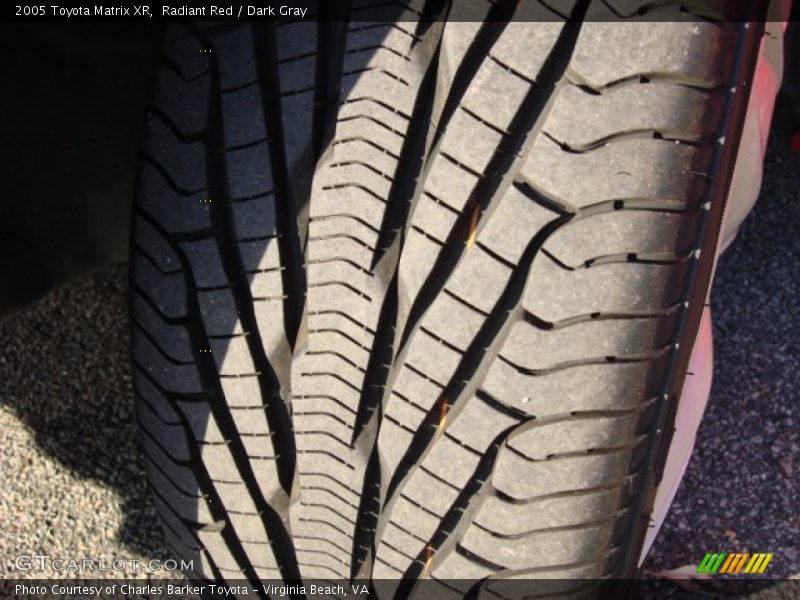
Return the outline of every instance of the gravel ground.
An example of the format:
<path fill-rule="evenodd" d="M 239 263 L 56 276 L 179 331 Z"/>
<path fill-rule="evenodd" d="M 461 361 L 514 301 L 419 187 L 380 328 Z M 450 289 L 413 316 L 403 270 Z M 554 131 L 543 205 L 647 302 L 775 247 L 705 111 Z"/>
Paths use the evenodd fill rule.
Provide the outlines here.
<path fill-rule="evenodd" d="M 78 280 L 49 295 L 32 307 L 0 323 L 0 339 L 4 341 L 0 357 L 0 557 L 0 576 L 9 576 L 16 555 L 39 553 L 60 557 L 92 557 L 109 561 L 119 557 L 138 559 L 168 557 L 162 549 L 163 538 L 144 484 L 144 472 L 138 450 L 127 345 L 128 338 L 125 297 L 126 267 L 117 265 L 93 276 Z M 129 569 L 118 575 L 134 575 Z"/>
<path fill-rule="evenodd" d="M 0 324 L 0 498 L 0 577 L 25 575 L 13 570 L 15 556 L 24 553 L 147 560 L 169 558 L 147 494 L 137 443 L 127 349 L 128 327 L 125 304 L 126 268 L 120 264 L 67 285 Z M 741 232 L 739 240 L 721 261 L 713 300 L 716 359 L 713 394 L 687 476 L 645 567 L 651 572 L 697 563 L 707 551 L 763 551 L 776 553 L 769 570 L 772 577 L 800 577 L 800 505 L 798 501 L 800 464 L 800 354 L 797 343 L 800 328 L 798 258 L 800 250 L 800 155 L 786 152 L 789 114 L 779 110 L 768 156 L 762 198 Z M 790 598 L 800 587 L 782 588 L 777 584 L 752 598 Z M 682 598 L 686 594 L 673 586 L 658 591 L 658 597 Z M 137 576 L 129 568 L 119 576 Z"/>

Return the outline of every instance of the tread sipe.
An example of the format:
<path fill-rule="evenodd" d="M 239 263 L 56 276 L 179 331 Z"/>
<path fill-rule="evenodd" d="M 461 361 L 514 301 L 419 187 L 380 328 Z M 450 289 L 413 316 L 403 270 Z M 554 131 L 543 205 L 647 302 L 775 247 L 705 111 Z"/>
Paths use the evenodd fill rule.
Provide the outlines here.
<path fill-rule="evenodd" d="M 632 577 L 668 443 L 674 410 L 707 288 L 759 27 L 686 13 L 680 4 L 573 1 L 555 11 L 544 2 L 473 2 L 471 20 L 455 21 L 447 1 L 413 0 L 407 4 L 377 2 L 321 3 L 318 19 L 258 24 L 168 25 L 147 131 L 133 225 L 131 299 L 134 380 L 150 484 L 171 545 L 180 557 L 194 560 L 193 577 L 214 580 L 399 579 L 387 590 L 405 598 L 421 577 L 439 581 L 442 593 L 467 594 L 478 580 L 501 578 L 600 579 Z"/>

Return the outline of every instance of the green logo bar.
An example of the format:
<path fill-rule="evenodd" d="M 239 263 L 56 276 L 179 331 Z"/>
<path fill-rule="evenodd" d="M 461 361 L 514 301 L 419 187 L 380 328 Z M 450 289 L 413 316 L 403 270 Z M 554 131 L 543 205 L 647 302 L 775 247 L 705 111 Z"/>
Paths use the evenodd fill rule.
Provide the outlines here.
<path fill-rule="evenodd" d="M 697 573 L 714 574 L 719 570 L 726 556 L 726 553 L 707 553 L 697 569 Z"/>
<path fill-rule="evenodd" d="M 706 553 L 703 559 L 698 567 L 696 572 L 699 573 L 705 573 L 711 558 L 712 554 L 710 553 Z"/>

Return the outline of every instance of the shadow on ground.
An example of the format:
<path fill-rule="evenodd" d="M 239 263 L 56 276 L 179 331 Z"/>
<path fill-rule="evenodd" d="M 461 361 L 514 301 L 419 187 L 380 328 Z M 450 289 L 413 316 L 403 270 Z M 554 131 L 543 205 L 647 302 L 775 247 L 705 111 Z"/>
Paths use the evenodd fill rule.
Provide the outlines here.
<path fill-rule="evenodd" d="M 0 407 L 6 406 L 30 428 L 36 442 L 45 455 L 55 458 L 72 476 L 94 480 L 119 492 L 123 500 L 124 522 L 117 535 L 120 542 L 135 553 L 158 558 L 168 556 L 163 549 L 163 537 L 146 490 L 143 465 L 139 452 L 128 351 L 128 328 L 126 302 L 127 267 L 118 265 L 76 281 L 52 293 L 26 310 L 0 323 L 0 339 L 4 340 L 0 354 Z M 58 502 L 74 507 L 82 498 L 59 497 L 58 481 L 42 480 L 35 490 L 52 497 L 43 499 L 57 511 Z M 8 474 L 12 487 L 14 479 L 46 477 L 32 456 L 24 472 Z M 9 520 L 23 519 L 25 506 L 7 506 Z M 18 547 L 17 551 L 50 551 L 54 549 Z M 14 452 L 14 448 L 3 448 L 4 456 Z M 6 541 L 3 552 L 8 557 L 10 549 Z M 40 499 L 30 498 L 32 506 Z M 65 550 L 73 545 L 67 540 Z M 4 495 L 14 493 L 5 488 Z M 98 508 L 111 511 L 112 507 Z"/>

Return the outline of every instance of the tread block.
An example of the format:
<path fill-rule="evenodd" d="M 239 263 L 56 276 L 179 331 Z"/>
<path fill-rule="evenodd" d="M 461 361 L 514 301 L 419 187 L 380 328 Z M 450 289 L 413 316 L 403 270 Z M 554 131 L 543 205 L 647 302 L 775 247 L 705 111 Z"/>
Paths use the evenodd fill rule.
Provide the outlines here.
<path fill-rule="evenodd" d="M 376 51 L 387 52 L 398 55 L 402 58 L 408 58 L 414 48 L 415 40 L 413 34 L 407 33 L 402 27 L 408 27 L 409 23 L 399 23 L 397 27 L 390 23 L 382 23 L 378 22 L 368 28 L 361 23 L 351 23 L 348 27 L 346 46 L 345 51 L 348 55 L 369 54 Z"/>
<path fill-rule="evenodd" d="M 409 115 L 391 105 L 367 96 L 344 99 L 339 106 L 338 115 L 337 130 L 344 138 L 352 131 L 370 131 L 377 144 L 382 139 L 383 133 L 378 133 L 379 129 L 390 130 L 404 139 L 409 122 Z M 382 146 L 392 149 L 389 143 Z"/>
<path fill-rule="evenodd" d="M 424 471 L 418 469 L 413 476 L 418 480 L 416 485 L 407 487 L 404 495 L 412 502 L 438 515 L 444 516 L 451 506 L 459 493 L 442 484 L 436 479 Z M 419 529 L 415 532 L 425 539 L 429 539 L 435 530 Z M 408 522 L 398 516 L 394 520 L 399 523 Z M 425 520 L 425 524 L 434 524 L 434 520 L 429 521 Z M 430 494 L 430 490 L 436 490 L 435 494 Z"/>
<path fill-rule="evenodd" d="M 252 273 L 247 276 L 252 297 L 254 298 L 267 298 L 277 300 L 282 298 L 283 294 L 283 290 L 282 269 L 261 273 Z"/>
<path fill-rule="evenodd" d="M 260 271 L 276 270 L 281 268 L 279 245 L 273 239 L 267 240 L 258 240 L 239 242 L 238 245 L 242 263 L 244 270 L 249 273 Z"/>
<path fill-rule="evenodd" d="M 399 527 L 396 523 L 389 521 L 387 525 L 388 534 L 386 538 L 391 538 L 391 544 L 396 553 L 405 557 L 415 558 L 417 553 L 421 550 L 426 540 L 423 539 L 419 536 Z M 402 498 L 401 501 L 406 502 Z"/>
<path fill-rule="evenodd" d="M 385 196 L 358 181 L 326 181 L 320 184 L 324 194 L 320 194 L 320 200 L 311 205 L 311 217 L 337 214 L 350 214 L 360 218 L 374 226 L 382 221 L 385 205 Z M 340 176 L 344 169 L 337 169 L 333 171 Z M 388 192 L 388 188 L 384 188 L 384 192 Z"/>
<path fill-rule="evenodd" d="M 313 89 L 308 91 L 295 93 L 283 97 L 281 102 L 284 145 L 287 167 L 293 186 L 296 190 L 305 186 L 308 182 L 305 174 L 313 160 L 311 144 L 311 134 L 313 121 L 314 93 Z M 305 192 L 295 190 L 295 197 L 301 198 L 305 196 Z"/>
<path fill-rule="evenodd" d="M 686 263 L 678 268 L 659 264 L 625 263 L 603 264 L 591 268 L 567 272 L 543 255 L 534 260 L 529 280 L 537 283 L 526 288 L 523 304 L 524 308 L 541 318 L 551 322 L 595 312 L 620 313 L 635 311 L 659 311 L 669 308 L 679 302 L 683 295 Z M 551 302 L 550 298 L 559 298 L 558 304 Z"/>
<path fill-rule="evenodd" d="M 255 541 L 257 542 L 266 539 L 263 522 L 260 516 L 253 509 L 247 511 L 235 512 L 231 512 L 228 516 L 232 524 L 233 528 L 240 540 L 244 542 Z"/>
<path fill-rule="evenodd" d="M 245 337 L 241 336 L 225 339 L 215 339 L 209 340 L 211 353 L 216 365 L 219 374 L 228 376 L 233 375 L 237 376 L 242 375 L 246 375 L 255 373 L 256 369 Z"/>
<path fill-rule="evenodd" d="M 442 202 L 438 201 L 428 194 L 422 194 L 415 209 L 414 217 L 415 223 L 424 228 L 432 237 L 441 242 L 445 242 L 456 222 L 458 213 Z"/>
<path fill-rule="evenodd" d="M 485 59 L 475 76 L 471 86 L 472 92 L 465 95 L 461 103 L 464 107 L 502 130 L 507 130 L 514 116 L 524 97 L 530 89 L 530 83 L 507 69 L 506 67 L 490 59 Z M 549 23 L 545 26 L 555 25 Z"/>
<path fill-rule="evenodd" d="M 512 70 L 531 81 L 538 81 L 540 72 L 557 39 L 563 28 L 563 23 L 559 21 L 553 13 L 539 3 L 527 3 L 519 6 L 514 20 L 506 25 L 504 32 L 491 49 L 490 56 L 502 67 Z M 562 14 L 566 14 L 573 9 L 560 2 L 558 7 Z M 492 116 L 493 111 L 487 115 Z"/>
<path fill-rule="evenodd" d="M 182 424 L 166 425 L 160 420 L 159 415 L 143 402 L 138 417 L 141 424 L 152 432 L 150 443 L 156 445 L 173 461 L 187 461 L 191 459 L 192 453 L 189 443 L 185 436 Z"/>
<path fill-rule="evenodd" d="M 378 240 L 380 223 L 371 224 L 355 215 L 344 213 L 334 213 L 327 215 L 323 215 L 312 218 L 309 227 L 310 234 L 321 239 L 314 247 L 317 253 L 314 258 L 325 258 L 328 239 L 343 234 L 351 236 L 365 248 L 375 248 Z"/>
<path fill-rule="evenodd" d="M 230 285 L 224 268 L 217 241 L 211 238 L 198 241 L 182 242 L 180 245 L 190 264 L 195 285 L 200 288 L 222 287 Z"/>
<path fill-rule="evenodd" d="M 157 381 L 159 386 L 165 390 L 180 393 L 196 393 L 202 391 L 202 386 L 196 366 L 192 364 L 174 364 L 169 362 L 158 347 L 143 335 L 138 334 L 134 331 L 132 338 L 132 350 L 137 357 L 139 363 L 153 379 Z"/>
<path fill-rule="evenodd" d="M 341 259 L 346 259 L 365 269 L 369 267 L 373 254 L 373 247 L 360 238 L 349 233 L 343 234 L 320 234 L 312 221 L 310 242 L 317 242 L 309 246 L 309 260 L 311 265 L 336 258 Z"/>
<path fill-rule="evenodd" d="M 154 116 L 148 121 L 144 149 L 147 156 L 164 170 L 165 174 L 158 173 L 169 186 L 175 186 L 180 190 L 196 191 L 205 189 L 207 184 L 205 171 L 206 153 L 206 146 L 199 141 L 188 143 L 180 141 L 175 133 L 166 123 L 163 117 Z"/>
<path fill-rule="evenodd" d="M 648 373 L 652 365 L 645 362 L 632 363 L 595 364 L 566 369 L 539 376 L 522 376 L 504 361 L 495 361 L 491 366 L 482 387 L 495 398 L 501 398 L 504 404 L 531 415 L 540 416 L 578 410 L 603 410 L 618 407 L 622 397 L 632 405 L 653 397 L 657 392 L 654 386 L 648 384 Z"/>
<path fill-rule="evenodd" d="M 441 247 L 416 229 L 409 229 L 404 252 L 400 259 L 399 272 L 399 287 L 407 298 L 409 303 L 413 301 L 434 266 Z"/>
<path fill-rule="evenodd" d="M 500 149 L 504 136 L 462 111 L 456 111 L 449 123 L 441 142 L 440 151 L 474 172 L 484 174 L 491 159 Z"/>
<path fill-rule="evenodd" d="M 193 439 L 208 443 L 212 445 L 224 445 L 228 441 L 221 431 L 217 423 L 217 418 L 213 413 L 211 409 L 211 405 L 217 406 L 220 402 L 217 396 L 208 401 L 201 400 L 185 401 L 177 401 L 176 403 L 180 410 L 183 417 L 183 421 L 190 432 Z"/>
<path fill-rule="evenodd" d="M 151 304 L 144 300 L 142 294 L 134 293 L 131 300 L 132 309 L 137 312 L 133 320 L 133 327 L 139 327 L 152 337 L 159 339 L 160 346 L 166 355 L 177 361 L 186 362 L 191 362 L 197 357 L 187 331 L 184 327 L 168 323 L 164 318 Z"/>
<path fill-rule="evenodd" d="M 447 428 L 449 434 L 471 449 L 483 452 L 490 447 L 497 436 L 517 423 L 517 419 L 499 411 L 477 397 L 472 397 L 468 401 L 459 415 L 452 419 Z"/>
<path fill-rule="evenodd" d="M 263 403 L 260 390 L 256 376 L 249 376 L 247 377 L 224 377 L 219 380 L 224 394 L 226 403 L 233 408 L 238 408 L 261 407 Z"/>
<path fill-rule="evenodd" d="M 659 131 L 670 137 L 694 139 L 703 138 L 713 139 L 720 132 L 725 95 L 672 84 L 655 82 L 650 84 L 632 85 L 612 90 L 600 95 L 593 95 L 574 85 L 564 87 L 559 93 L 547 122 L 546 132 L 575 150 L 591 145 L 610 137 L 609 143 L 614 143 L 613 138 L 626 132 L 644 131 Z M 599 114 L 605 115 L 601 120 L 595 117 Z"/>
<path fill-rule="evenodd" d="M 297 420 L 298 424 L 296 431 L 298 434 L 306 431 L 321 431 L 328 432 L 340 440 L 349 441 L 352 436 L 353 430 L 347 419 L 335 418 L 338 416 L 327 412 L 307 411 L 302 411 Z"/>
<path fill-rule="evenodd" d="M 599 214 L 575 220 L 558 229 L 544 244 L 544 248 L 567 266 L 578 267 L 595 258 L 618 254 L 671 254 L 677 257 L 687 256 L 696 245 L 699 218 L 692 216 L 642 210 L 620 210 Z"/>
<path fill-rule="evenodd" d="M 364 66 L 361 60 L 357 61 L 352 60 L 350 69 L 345 68 L 343 74 L 341 82 L 341 97 L 344 102 L 358 100 L 365 98 L 377 102 L 381 105 L 390 107 L 393 111 L 409 116 L 413 108 L 413 95 L 409 93 L 409 87 L 388 73 L 377 69 L 381 67 Z"/>
<path fill-rule="evenodd" d="M 258 142 L 267 138 L 266 127 L 262 105 L 263 101 L 259 86 L 255 85 L 221 95 L 224 140 L 226 148 L 230 148 Z"/>
<path fill-rule="evenodd" d="M 431 378 L 437 377 L 445 381 L 453 374 L 462 358 L 462 354 L 448 347 L 424 331 L 420 331 L 413 339 L 408 355 L 408 359 L 419 365 L 419 371 Z"/>
<path fill-rule="evenodd" d="M 487 219 L 479 221 L 478 227 L 479 231 L 476 240 L 490 250 L 512 264 L 518 263 L 534 235 L 559 215 L 555 211 L 546 209 L 529 198 L 512 185 Z"/>
<path fill-rule="evenodd" d="M 167 455 L 164 451 L 152 437 L 146 433 L 142 435 L 141 442 L 147 469 L 157 469 L 165 472 L 166 476 L 176 486 L 183 490 L 199 496 L 202 492 L 197 480 L 196 476 L 190 467 L 174 462 L 174 459 Z"/>
<path fill-rule="evenodd" d="M 542 461 L 548 460 L 551 456 L 578 451 L 607 448 L 630 443 L 637 417 L 636 413 L 625 413 L 614 416 L 593 416 L 589 418 L 574 415 L 571 420 L 548 423 L 544 423 L 520 434 L 508 441 L 507 447 L 515 450 L 531 460 Z"/>
<path fill-rule="evenodd" d="M 208 336 L 228 336 L 242 334 L 244 330 L 241 322 L 238 318 L 238 311 L 233 293 L 230 288 L 219 289 L 220 290 L 198 291 L 197 297 L 202 321 Z"/>
<path fill-rule="evenodd" d="M 143 376 L 135 369 L 133 374 L 134 380 L 134 390 L 137 396 L 143 400 L 147 405 L 147 409 L 153 412 L 160 421 L 171 424 L 177 424 L 181 422 L 181 417 L 176 411 L 172 404 L 150 380 Z"/>
<path fill-rule="evenodd" d="M 469 444 L 470 440 L 460 443 L 449 436 L 441 436 L 436 442 L 422 462 L 422 467 L 443 481 L 438 481 L 437 492 L 439 488 L 448 490 L 457 493 L 466 485 L 478 464 L 480 457 L 473 452 L 468 451 L 462 444 Z M 407 486 L 409 496 L 415 497 L 414 493 L 410 491 L 417 483 L 413 475 Z M 430 485 L 429 481 L 425 481 L 425 485 Z M 429 491 L 435 488 L 429 487 Z"/>
<path fill-rule="evenodd" d="M 674 21 L 647 21 L 643 20 L 618 22 L 587 22 L 583 25 L 571 63 L 571 68 L 594 85 L 598 87 L 624 79 L 650 73 L 668 74 L 680 80 L 694 81 L 711 86 L 723 84 L 727 81 L 733 59 L 733 53 L 725 53 L 724 49 L 734 47 L 735 29 L 693 19 L 678 26 Z"/>
<path fill-rule="evenodd" d="M 523 176 L 556 197 L 576 207 L 584 207 L 605 201 L 635 199 L 655 201 L 672 200 L 688 206 L 697 206 L 704 199 L 709 183 L 704 168 L 711 162 L 711 149 L 676 144 L 654 139 L 623 139 L 583 154 L 571 154 L 563 151 L 556 143 L 544 136 L 538 136 L 522 169 Z M 658 171 L 654 172 L 653 165 L 659 165 Z M 605 173 L 605 177 L 598 177 L 597 173 Z"/>
<path fill-rule="evenodd" d="M 582 521 L 587 522 L 607 518 L 617 510 L 620 496 L 619 490 L 599 488 L 595 490 L 578 489 L 571 495 L 546 498 L 523 505 L 510 504 L 494 496 L 487 497 L 480 512 L 475 519 L 475 524 L 501 535 L 512 535 L 535 530 L 574 525 Z"/>
<path fill-rule="evenodd" d="M 283 96 L 298 95 L 302 92 L 311 91 L 306 100 L 307 107 L 311 107 L 313 99 L 313 90 L 315 83 L 315 72 L 316 56 L 311 56 L 296 58 L 289 63 L 283 63 L 278 66 L 279 71 L 278 78 L 280 87 L 280 91 Z"/>
<path fill-rule="evenodd" d="M 432 570 L 436 578 L 443 580 L 442 591 L 437 591 L 437 598 L 441 597 L 448 598 L 462 598 L 469 590 L 469 586 L 466 582 L 478 581 L 493 575 L 495 572 L 466 558 L 459 554 L 453 553 L 446 558 L 443 563 Z M 460 585 L 466 588 L 459 595 L 452 588 Z M 438 596 L 441 592 L 444 596 Z"/>
<path fill-rule="evenodd" d="M 203 131 L 206 126 L 208 117 L 208 100 L 211 89 L 211 75 L 205 76 L 189 82 L 184 81 L 172 70 L 163 68 L 158 70 L 155 83 L 153 104 L 168 115 L 182 135 L 187 136 Z"/>
<path fill-rule="evenodd" d="M 221 89 L 226 90 L 237 88 L 256 81 L 257 77 L 253 58 L 254 48 L 252 34 L 252 28 L 248 26 L 243 26 L 217 35 L 212 38 L 213 48 L 213 53 L 218 65 Z"/>
<path fill-rule="evenodd" d="M 314 354 L 308 357 L 304 363 L 305 373 L 335 373 L 347 381 L 359 388 L 363 382 L 364 372 L 346 360 L 346 357 L 332 354 Z"/>
<path fill-rule="evenodd" d="M 179 318 L 187 316 L 188 310 L 186 303 L 186 289 L 187 285 L 184 273 L 180 272 L 168 275 L 161 274 L 148 260 L 141 259 L 141 254 L 137 253 L 137 260 L 132 261 L 136 264 L 132 268 L 133 277 L 136 285 L 136 293 L 144 293 L 155 304 L 159 311 L 168 318 Z"/>
<path fill-rule="evenodd" d="M 445 386 L 446 381 L 440 381 L 427 373 L 424 368 L 412 363 L 410 360 L 406 360 L 395 384 L 395 390 L 414 397 L 416 401 L 427 398 L 438 398 Z"/>
<path fill-rule="evenodd" d="M 418 538 L 429 539 L 430 536 L 425 536 L 426 532 L 433 533 L 438 523 L 437 513 L 426 502 L 422 504 L 407 496 L 400 496 L 395 503 L 393 522 L 398 523 L 419 523 L 420 527 L 414 534 L 413 539 L 417 540 L 417 552 L 421 549 L 422 544 L 418 540 Z M 413 543 L 409 545 L 409 536 L 402 531 L 396 526 L 392 529 L 394 532 L 393 536 L 396 543 L 394 545 L 409 551 L 413 548 Z"/>
<path fill-rule="evenodd" d="M 201 54 L 202 45 L 196 37 L 192 35 L 183 27 L 170 27 L 165 29 L 162 50 L 162 54 L 168 58 L 179 69 L 181 74 L 188 79 L 196 79 L 209 70 L 207 59 Z"/>
<path fill-rule="evenodd" d="M 363 111 L 349 110 L 343 116 L 344 110 L 340 111 L 336 127 L 336 134 L 337 142 L 334 148 L 334 153 L 341 151 L 340 156 L 345 159 L 349 153 L 343 151 L 351 149 L 351 144 L 342 143 L 344 140 L 366 138 L 379 147 L 396 156 L 400 154 L 405 137 L 405 130 L 407 122 L 401 119 L 399 123 L 384 115 L 382 111 L 375 110 L 371 111 L 365 107 Z"/>
<path fill-rule="evenodd" d="M 162 273 L 168 275 L 180 270 L 181 266 L 180 261 L 171 246 L 157 230 L 139 215 L 134 214 L 132 220 L 132 235 L 135 239 L 135 246 L 147 255 L 145 260 Z"/>
<path fill-rule="evenodd" d="M 554 461 L 531 462 L 505 448 L 499 454 L 492 477 L 492 483 L 500 491 L 517 498 L 525 498 L 541 494 L 608 485 L 625 477 L 628 472 L 631 450 L 622 451 L 609 454 L 589 454 L 553 460 L 558 463 L 557 469 L 553 467 Z"/>
<path fill-rule="evenodd" d="M 208 193 L 204 190 L 184 196 L 176 192 L 162 174 L 149 162 L 143 161 L 139 185 L 140 207 L 151 217 L 157 220 L 169 233 L 187 233 L 208 228 L 211 224 L 209 203 L 207 203 Z"/>
<path fill-rule="evenodd" d="M 500 297 L 511 276 L 511 269 L 496 260 L 478 246 L 474 246 L 464 254 L 460 263 L 453 273 L 447 285 L 448 289 L 471 305 L 486 313 L 490 312 Z"/>
<path fill-rule="evenodd" d="M 275 25 L 276 37 L 276 42 L 281 60 L 285 60 L 290 57 L 303 55 L 315 51 L 317 47 L 316 28 L 316 23 L 312 22 L 311 23 L 300 21 L 283 21 Z"/>
<path fill-rule="evenodd" d="M 463 212 L 466 204 L 479 180 L 478 176 L 457 165 L 438 153 L 433 160 L 429 175 L 425 183 L 425 192 L 451 207 L 455 212 Z M 414 216 L 412 222 L 424 227 L 425 223 L 418 222 Z"/>
<path fill-rule="evenodd" d="M 340 329 L 323 327 L 308 331 L 315 334 L 309 345 L 309 350 L 318 351 L 330 351 L 332 350 L 341 351 L 351 360 L 363 368 L 366 368 L 370 351 L 369 347 L 363 345 L 353 338 L 344 334 Z"/>
<path fill-rule="evenodd" d="M 419 427 L 427 412 L 421 405 L 405 397 L 394 394 L 390 402 L 387 404 L 386 411 L 387 418 L 396 420 L 399 424 L 413 430 Z"/>
<path fill-rule="evenodd" d="M 197 536 L 203 545 L 214 558 L 214 562 L 218 568 L 234 572 L 241 572 L 241 568 L 237 562 L 221 533 L 217 531 L 216 526 L 206 528 L 199 528 L 197 532 Z"/>
<path fill-rule="evenodd" d="M 422 326 L 433 334 L 458 348 L 461 352 L 465 352 L 479 330 L 484 323 L 485 319 L 481 314 L 457 301 L 453 297 L 443 293 L 433 303 L 424 317 Z"/>
<path fill-rule="evenodd" d="M 370 288 L 375 288 L 372 277 L 354 268 L 348 263 L 341 261 L 333 261 L 335 262 L 315 263 L 308 265 L 307 270 L 309 280 L 317 283 L 338 282 L 355 288 L 358 293 L 369 295 L 371 299 L 378 290 Z M 351 298 L 349 293 L 340 293 L 334 294 L 341 302 L 343 308 L 354 304 L 354 308 L 360 306 L 362 296 L 357 295 Z"/>
<path fill-rule="evenodd" d="M 512 569 L 524 569 L 532 564 L 541 565 L 560 565 L 585 561 L 600 560 L 607 551 L 611 535 L 611 525 L 590 527 L 580 531 L 561 531 L 548 534 L 544 533 L 515 540 L 511 543 L 503 544 L 502 555 L 498 557 L 498 545 L 493 537 L 473 527 L 468 529 L 462 544 L 467 550 L 479 556 L 499 558 L 504 567 Z"/>
<path fill-rule="evenodd" d="M 391 467 L 391 474 L 395 469 L 405 454 L 413 438 L 413 434 L 409 431 L 397 424 L 395 420 L 391 418 L 383 419 L 381 427 L 381 434 L 378 440 L 378 447 L 386 464 Z"/>
<path fill-rule="evenodd" d="M 228 184 L 230 197 L 237 199 L 261 195 L 273 192 L 274 187 L 272 169 L 268 144 L 262 143 L 256 145 L 228 151 L 225 153 Z"/>
<path fill-rule="evenodd" d="M 577 361 L 594 361 L 608 357 L 622 357 L 652 353 L 666 347 L 672 340 L 678 312 L 674 311 L 660 318 L 614 319 L 591 320 L 574 324 L 562 329 L 542 330 L 524 323 L 515 324 L 500 353 L 515 364 L 538 370 L 559 368 Z"/>
<path fill-rule="evenodd" d="M 370 307 L 368 303 L 354 301 L 347 306 L 348 312 L 352 319 L 346 319 L 339 314 L 331 311 L 338 310 L 327 306 L 337 306 L 342 307 L 342 303 L 328 302 L 321 302 L 324 288 L 318 288 L 320 292 L 320 300 L 318 304 L 319 310 L 326 311 L 312 315 L 309 319 L 309 331 L 316 334 L 333 333 L 344 339 L 349 340 L 349 345 L 342 348 L 342 354 L 363 367 L 360 361 L 354 359 L 362 356 L 360 352 L 351 353 L 353 348 L 360 349 L 368 352 L 371 347 L 374 334 L 367 327 L 358 324 L 362 320 L 367 321 Z M 333 349 L 325 344 L 317 347 L 315 343 L 313 350 Z M 312 342 L 319 341 L 312 338 Z"/>
<path fill-rule="evenodd" d="M 270 573 L 269 577 L 273 579 L 279 577 L 279 571 L 276 560 L 269 543 L 263 542 L 243 542 L 242 546 L 249 559 L 259 572 Z"/>

